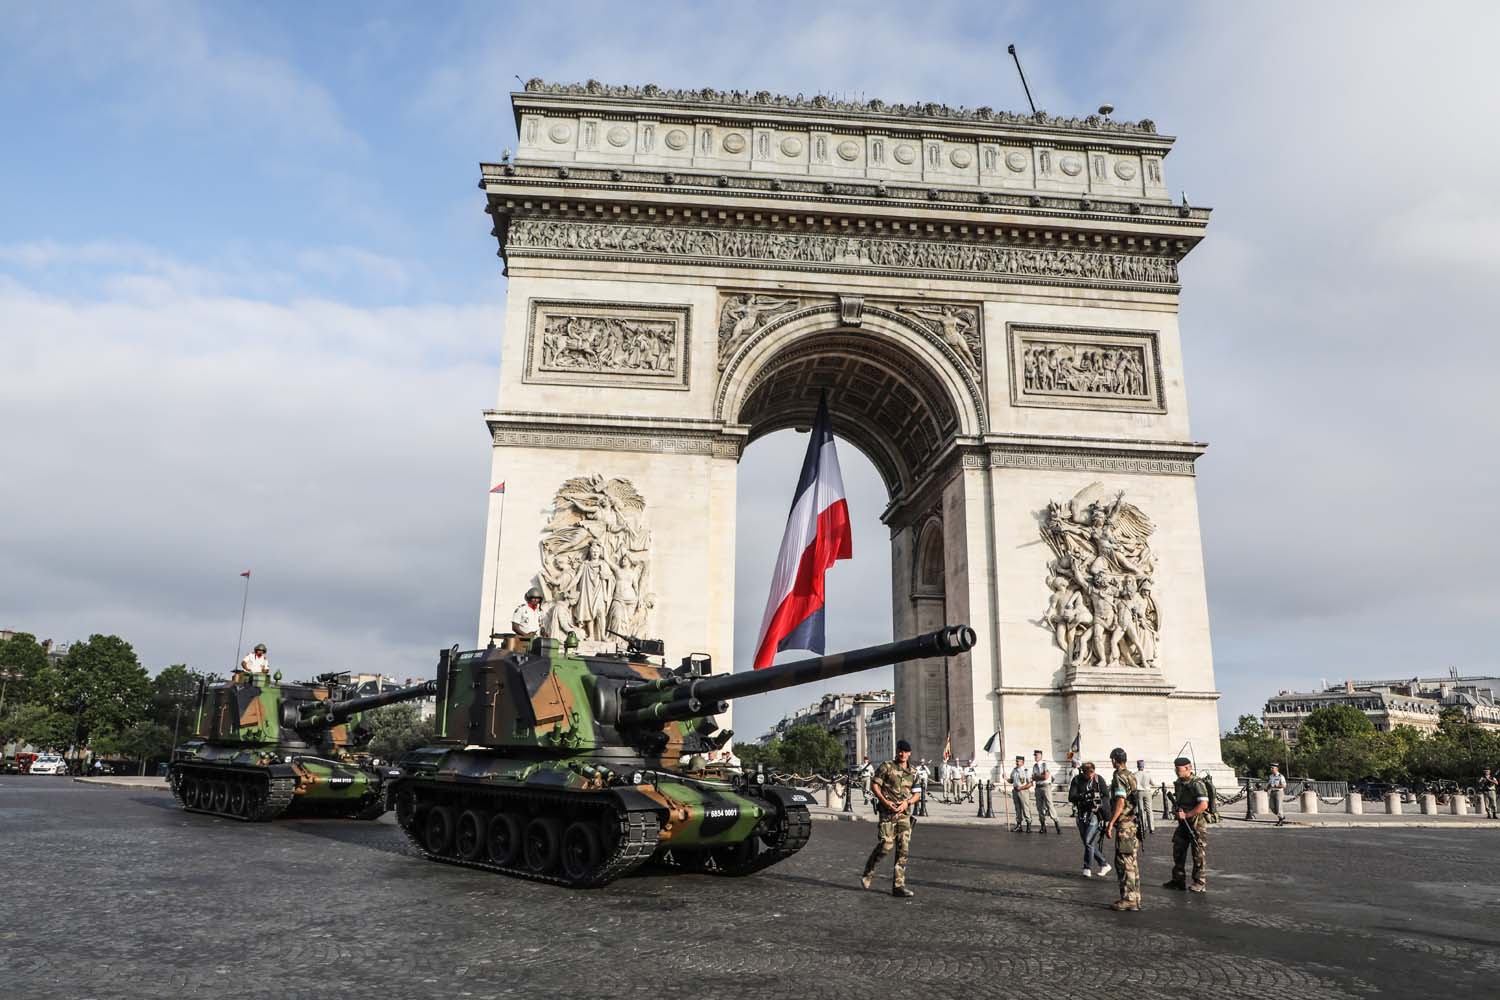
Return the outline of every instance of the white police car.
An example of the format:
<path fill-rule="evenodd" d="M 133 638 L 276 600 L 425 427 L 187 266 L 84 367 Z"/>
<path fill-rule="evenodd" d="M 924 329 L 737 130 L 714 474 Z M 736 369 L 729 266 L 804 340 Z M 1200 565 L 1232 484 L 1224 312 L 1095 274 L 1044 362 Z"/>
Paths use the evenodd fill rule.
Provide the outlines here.
<path fill-rule="evenodd" d="M 61 756 L 56 754 L 42 754 L 32 763 L 29 773 L 33 775 L 67 775 L 67 765 Z"/>

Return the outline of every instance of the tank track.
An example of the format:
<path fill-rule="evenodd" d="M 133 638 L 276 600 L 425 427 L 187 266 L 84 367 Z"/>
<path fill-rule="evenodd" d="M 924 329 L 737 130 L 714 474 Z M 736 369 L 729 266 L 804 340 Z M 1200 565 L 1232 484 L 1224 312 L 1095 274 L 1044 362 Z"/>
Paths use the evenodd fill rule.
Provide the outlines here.
<path fill-rule="evenodd" d="M 702 849 L 670 849 L 652 862 L 656 865 L 671 869 L 700 872 L 728 877 L 743 877 L 765 869 L 784 860 L 802 849 L 811 837 L 812 821 L 809 811 L 803 806 L 793 805 L 785 809 L 783 817 L 769 836 L 764 836 L 752 851 L 737 851 L 731 846 Z"/>
<path fill-rule="evenodd" d="M 186 765 L 179 765 L 172 767 L 170 786 L 174 796 L 185 811 L 218 816 L 244 822 L 263 822 L 271 820 L 284 813 L 292 803 L 295 787 L 295 778 L 271 778 L 263 772 L 249 769 Z M 236 813 L 226 808 L 218 809 L 199 801 L 189 802 L 189 781 L 240 783 L 246 793 L 255 796 L 242 813 Z"/>
<path fill-rule="evenodd" d="M 581 799 L 578 795 L 527 791 L 419 784 L 397 790 L 396 795 L 411 793 L 415 800 L 413 809 L 396 808 L 398 823 L 413 846 L 428 860 L 480 869 L 519 878 L 573 888 L 597 888 L 626 875 L 645 864 L 658 849 L 660 822 L 653 810 L 624 811 L 603 796 Z M 459 812 L 472 808 L 490 815 L 503 809 L 523 814 L 578 818 L 580 806 L 594 813 L 615 813 L 616 843 L 584 878 L 575 880 L 557 872 L 538 872 L 522 866 L 502 866 L 485 859 L 466 859 L 453 852 L 438 854 L 430 851 L 424 841 L 421 820 L 430 808 L 443 804 Z"/>

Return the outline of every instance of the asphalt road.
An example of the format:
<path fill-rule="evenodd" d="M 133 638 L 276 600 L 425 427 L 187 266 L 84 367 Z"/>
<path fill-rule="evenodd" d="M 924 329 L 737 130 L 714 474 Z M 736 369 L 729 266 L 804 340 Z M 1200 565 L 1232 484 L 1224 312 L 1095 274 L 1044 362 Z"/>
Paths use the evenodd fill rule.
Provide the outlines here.
<path fill-rule="evenodd" d="M 181 813 L 166 793 L 84 786 L 62 778 L 0 778 L 0 995 L 8 1000 L 212 996 L 247 998 L 355 997 L 862 997 L 1078 997 L 1113 990 L 1132 998 L 1181 996 L 1301 998 L 1475 996 L 1500 995 L 1500 833 L 1483 830 L 1237 830 L 1210 842 L 1210 893 L 1200 897 L 1157 888 L 1170 869 L 1168 837 L 1158 836 L 1148 844 L 1143 913 L 1111 913 L 1115 879 L 1083 880 L 1076 837 L 918 825 L 909 873 L 912 901 L 858 888 L 857 875 L 875 832 L 871 824 L 818 822 L 810 846 L 785 863 L 750 878 L 644 875 L 592 892 L 571 892 L 431 863 L 411 854 L 389 816 L 376 823 L 301 819 L 254 826 Z"/>

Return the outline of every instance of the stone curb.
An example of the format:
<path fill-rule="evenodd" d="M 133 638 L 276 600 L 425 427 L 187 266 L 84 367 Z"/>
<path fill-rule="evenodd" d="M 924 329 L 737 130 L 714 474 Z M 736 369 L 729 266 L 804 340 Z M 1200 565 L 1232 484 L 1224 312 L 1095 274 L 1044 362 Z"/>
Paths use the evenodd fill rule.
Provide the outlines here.
<path fill-rule="evenodd" d="M 122 777 L 73 777 L 74 782 L 104 787 L 121 788 L 146 788 L 163 791 L 170 791 L 166 779 L 149 776 L 126 776 Z"/>

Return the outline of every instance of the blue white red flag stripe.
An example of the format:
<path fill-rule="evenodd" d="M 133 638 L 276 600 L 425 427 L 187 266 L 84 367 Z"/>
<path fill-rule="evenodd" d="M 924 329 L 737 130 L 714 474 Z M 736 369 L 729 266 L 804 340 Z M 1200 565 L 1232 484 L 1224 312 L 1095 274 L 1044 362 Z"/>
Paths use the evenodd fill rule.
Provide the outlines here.
<path fill-rule="evenodd" d="M 505 494 L 505 482 L 502 482 L 489 491 L 492 494 Z"/>
<path fill-rule="evenodd" d="M 240 573 L 239 575 L 243 577 L 248 579 L 251 575 L 251 571 L 247 570 Z"/>
<path fill-rule="evenodd" d="M 770 666 L 777 652 L 786 649 L 800 649 L 824 653 L 824 573 L 836 560 L 852 558 L 852 540 L 847 505 L 825 396 L 820 401 L 773 576 L 754 661 L 755 670 Z"/>

